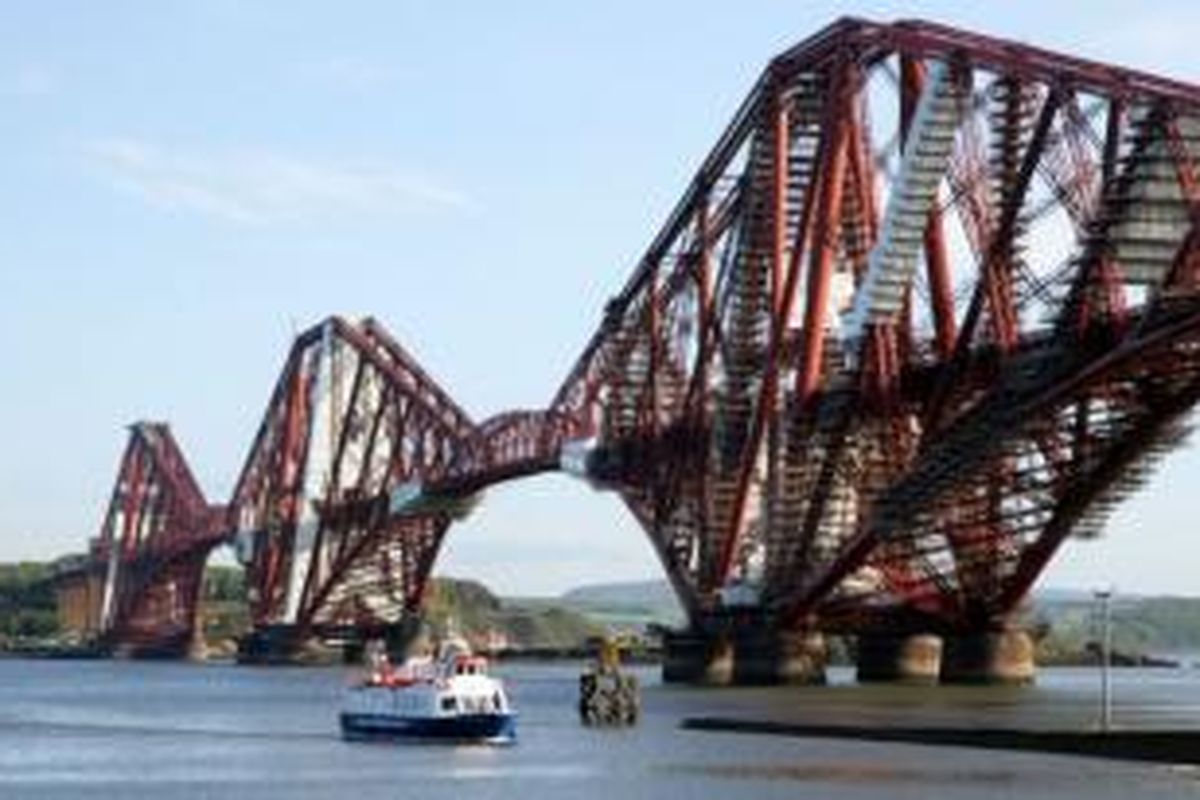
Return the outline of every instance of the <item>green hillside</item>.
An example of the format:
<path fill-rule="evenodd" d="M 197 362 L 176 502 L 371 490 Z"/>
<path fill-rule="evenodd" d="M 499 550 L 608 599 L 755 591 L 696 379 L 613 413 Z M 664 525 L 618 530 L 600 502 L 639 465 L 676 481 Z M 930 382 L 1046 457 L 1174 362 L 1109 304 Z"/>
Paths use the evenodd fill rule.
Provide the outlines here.
<path fill-rule="evenodd" d="M 569 649 L 581 646 L 589 637 L 612 631 L 640 631 L 648 625 L 680 626 L 685 619 L 669 585 L 664 581 L 637 581 L 580 586 L 558 597 L 500 598 L 477 581 L 434 578 L 427 597 L 425 614 L 428 626 L 437 634 L 451 627 L 481 643 L 517 649 Z M 1200 597 L 1146 597 L 1117 597 L 1113 611 L 1114 648 L 1122 653 L 1155 655 L 1200 653 Z M 35 562 L 0 564 L 0 650 L 53 640 L 58 633 L 53 591 L 47 581 L 49 565 Z M 1036 594 L 1026 614 L 1031 628 L 1039 635 L 1040 658 L 1047 663 L 1076 661 L 1098 637 L 1095 602 L 1087 593 L 1050 590 Z M 206 639 L 219 651 L 248 628 L 243 571 L 238 567 L 210 566 L 206 573 L 202 618 Z"/>
<path fill-rule="evenodd" d="M 231 655 L 236 651 L 236 639 L 249 629 L 249 612 L 245 598 L 244 572 L 240 567 L 209 565 L 205 571 L 205 582 L 200 613 L 205 639 L 212 654 Z"/>
<path fill-rule="evenodd" d="M 498 597 L 479 582 L 449 578 L 433 578 L 426 596 L 424 613 L 425 625 L 434 635 L 445 635 L 451 628 L 482 647 L 503 643 L 513 649 L 567 649 L 581 646 L 588 637 L 603 632 L 602 625 L 575 611 L 555 606 L 547 607 Z M 232 650 L 231 640 L 245 632 L 248 625 L 248 614 L 244 598 L 244 576 L 240 568 L 210 566 L 206 573 L 206 583 L 202 610 L 206 641 L 217 650 Z"/>
<path fill-rule="evenodd" d="M 0 650 L 16 640 L 46 637 L 54 635 L 58 628 L 54 593 L 44 579 L 49 575 L 47 564 L 34 562 L 0 564 Z"/>
<path fill-rule="evenodd" d="M 1200 598 L 1182 597 L 1131 597 L 1115 598 L 1112 613 L 1113 648 L 1122 653 L 1155 655 L 1200 652 Z M 1035 626 L 1044 633 L 1042 651 L 1047 660 L 1055 660 L 1061 655 L 1081 652 L 1101 637 L 1097 603 L 1089 598 L 1065 599 L 1041 599 L 1036 602 L 1031 616 Z"/>
<path fill-rule="evenodd" d="M 596 584 L 575 588 L 556 598 L 541 601 L 571 609 L 605 624 L 617 627 L 642 627 L 653 624 L 675 627 L 685 624 L 683 611 L 669 584 L 661 580 L 649 580 Z"/>
<path fill-rule="evenodd" d="M 566 649 L 581 647 L 588 638 L 605 632 L 603 626 L 576 611 L 559 607 L 525 603 L 519 600 L 502 600 L 479 582 L 449 578 L 434 578 L 426 597 L 424 618 L 434 634 L 442 635 L 452 628 L 469 639 L 485 644 L 489 637 L 496 643 L 504 641 L 510 649 Z"/>
<path fill-rule="evenodd" d="M 1113 614 L 1113 647 L 1122 653 L 1153 655 L 1200 652 L 1200 597 L 1157 597 L 1130 596 L 1116 598 Z M 589 585 L 570 590 L 560 597 L 525 601 L 564 606 L 605 624 L 638 621 L 644 623 L 653 622 L 671 626 L 683 624 L 682 613 L 668 583 L 660 580 Z M 1072 662 L 1080 660 L 1089 644 L 1098 640 L 1098 627 L 1095 620 L 1096 604 L 1088 592 L 1051 589 L 1036 593 L 1025 613 L 1030 625 L 1038 635 L 1040 655 L 1045 662 Z"/>

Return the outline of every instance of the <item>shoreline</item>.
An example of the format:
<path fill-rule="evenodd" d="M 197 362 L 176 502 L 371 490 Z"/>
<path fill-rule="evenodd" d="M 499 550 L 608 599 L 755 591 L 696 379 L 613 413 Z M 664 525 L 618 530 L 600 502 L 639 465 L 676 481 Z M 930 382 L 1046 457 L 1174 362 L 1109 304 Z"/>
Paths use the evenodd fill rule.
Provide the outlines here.
<path fill-rule="evenodd" d="M 515 662 L 578 662 L 596 658 L 596 649 L 587 647 L 567 648 L 555 648 L 547 647 L 479 653 L 498 663 Z M 37 648 L 10 650 L 0 650 L 0 660 L 12 659 L 35 660 L 93 660 L 106 659 L 123 660 L 97 648 L 79 647 L 41 647 Z M 235 651 L 222 650 L 202 659 L 168 659 L 193 663 L 242 664 L 248 666 L 320 666 L 341 665 L 345 662 L 335 657 L 312 659 L 297 658 L 291 661 L 274 664 L 238 661 Z M 632 653 L 623 653 L 621 662 L 626 665 L 656 665 L 662 663 L 662 651 L 653 649 Z M 164 660 L 153 658 L 133 659 L 134 660 Z"/>
<path fill-rule="evenodd" d="M 586 646 L 572 647 L 537 647 L 480 652 L 496 662 L 559 662 L 588 660 L 596 657 L 596 649 Z M 97 648 L 86 646 L 35 646 L 27 648 L 0 649 L 0 659 L 88 660 L 110 658 L 111 654 Z M 1182 670 L 1200 667 L 1200 661 L 1138 654 L 1115 654 L 1111 666 L 1117 670 L 1140 669 Z M 662 648 L 647 647 L 631 652 L 622 652 L 622 662 L 629 665 L 654 665 L 663 663 Z M 1058 657 L 1049 659 L 1037 659 L 1037 668 L 1075 668 L 1080 667 L 1099 668 L 1099 661 L 1087 658 Z M 208 658 L 192 660 L 220 663 L 237 662 L 236 648 L 216 648 Z M 286 664 L 290 666 L 321 665 L 342 663 L 340 659 L 332 656 L 327 658 L 309 659 L 298 658 Z M 828 666 L 854 668 L 854 662 L 830 661 Z"/>

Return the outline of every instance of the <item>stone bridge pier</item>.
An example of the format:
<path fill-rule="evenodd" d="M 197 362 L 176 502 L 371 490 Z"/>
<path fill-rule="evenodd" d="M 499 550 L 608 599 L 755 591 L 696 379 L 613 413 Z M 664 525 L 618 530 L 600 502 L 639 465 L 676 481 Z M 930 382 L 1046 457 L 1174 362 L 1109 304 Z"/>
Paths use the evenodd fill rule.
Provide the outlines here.
<path fill-rule="evenodd" d="M 715 686 L 790 685 L 817 685 L 825 683 L 828 652 L 824 635 L 814 630 L 780 629 L 769 624 L 733 624 L 723 621 L 670 633 L 664 639 L 663 678 L 665 682 Z"/>
<path fill-rule="evenodd" d="M 1022 685 L 1034 682 L 1036 675 L 1034 643 L 1029 633 L 1017 625 L 1000 623 L 977 631 L 933 632 L 898 632 L 878 631 L 863 633 L 856 640 L 856 678 L 861 683 L 901 683 L 925 685 L 941 684 Z"/>

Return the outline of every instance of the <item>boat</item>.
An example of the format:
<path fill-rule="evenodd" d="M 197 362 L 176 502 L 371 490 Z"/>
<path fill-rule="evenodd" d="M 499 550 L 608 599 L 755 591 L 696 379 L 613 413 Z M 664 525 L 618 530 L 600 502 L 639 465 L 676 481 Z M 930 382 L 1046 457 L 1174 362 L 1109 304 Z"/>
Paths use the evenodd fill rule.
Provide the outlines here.
<path fill-rule="evenodd" d="M 371 669 L 365 680 L 347 690 L 340 715 L 343 738 L 356 740 L 377 738 L 468 743 L 506 744 L 515 742 L 517 714 L 511 706 L 502 681 L 489 675 L 487 658 L 473 654 L 460 640 L 442 644 L 436 658 L 412 658 L 395 667 L 381 653 L 371 656 Z"/>

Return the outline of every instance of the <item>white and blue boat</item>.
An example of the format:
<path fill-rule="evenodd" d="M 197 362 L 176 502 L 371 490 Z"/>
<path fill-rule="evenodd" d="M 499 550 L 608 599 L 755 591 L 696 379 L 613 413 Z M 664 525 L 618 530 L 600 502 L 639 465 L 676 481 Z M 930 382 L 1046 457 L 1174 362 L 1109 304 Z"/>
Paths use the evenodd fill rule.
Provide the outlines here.
<path fill-rule="evenodd" d="M 502 681 L 488 675 L 486 658 L 472 654 L 457 642 L 443 647 L 439 659 L 411 659 L 395 669 L 383 659 L 378 660 L 365 681 L 347 690 L 340 718 L 343 736 L 348 739 L 388 738 L 463 743 L 509 744 L 515 741 L 517 714 L 511 707 Z"/>

